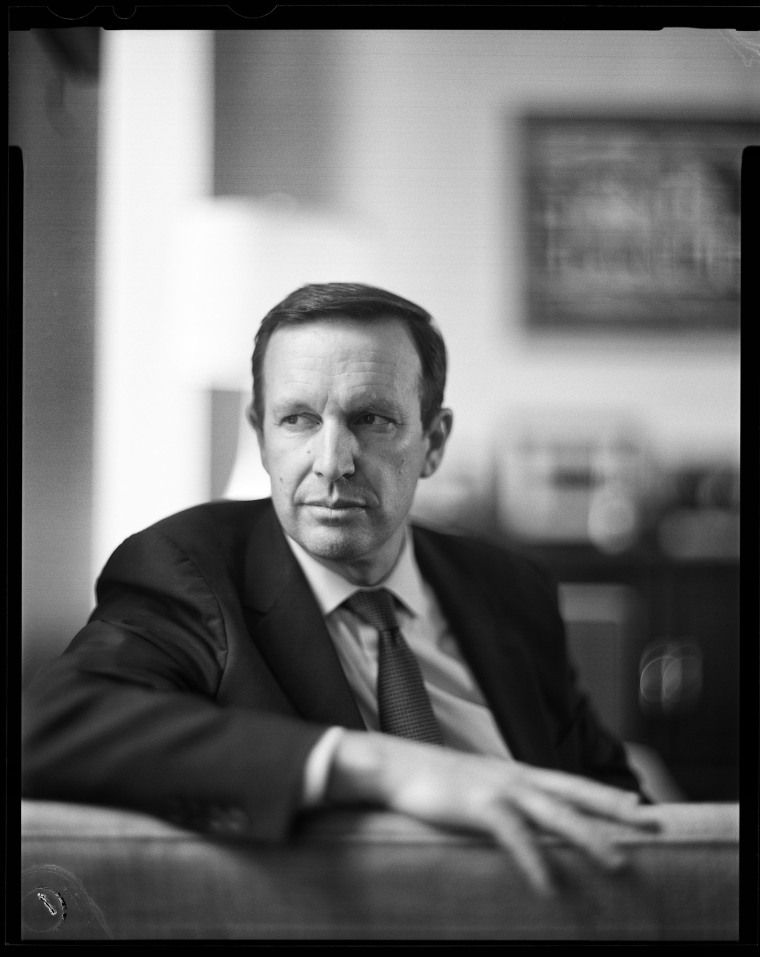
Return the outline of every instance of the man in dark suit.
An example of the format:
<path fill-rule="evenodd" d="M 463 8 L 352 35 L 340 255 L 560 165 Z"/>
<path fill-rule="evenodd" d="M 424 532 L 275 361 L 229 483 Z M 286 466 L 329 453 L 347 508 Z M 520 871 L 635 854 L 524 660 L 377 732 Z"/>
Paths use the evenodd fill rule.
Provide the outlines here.
<path fill-rule="evenodd" d="M 269 312 L 257 334 L 253 360 L 254 392 L 249 415 L 273 489 L 271 501 L 208 503 L 175 515 L 126 540 L 109 559 L 98 582 L 98 604 L 88 623 L 61 657 L 40 672 L 25 697 L 23 783 L 28 796 L 113 804 L 145 810 L 199 829 L 283 840 L 300 811 L 323 803 L 383 806 L 437 824 L 485 832 L 507 848 L 539 890 L 551 881 L 534 834 L 545 830 L 565 836 L 606 868 L 619 863 L 605 823 L 644 827 L 637 784 L 619 742 L 603 729 L 574 681 L 552 585 L 538 568 L 499 547 L 409 526 L 408 517 L 418 481 L 437 470 L 452 426 L 452 412 L 442 405 L 447 362 L 443 342 L 427 311 L 382 289 L 338 283 L 301 288 Z"/>

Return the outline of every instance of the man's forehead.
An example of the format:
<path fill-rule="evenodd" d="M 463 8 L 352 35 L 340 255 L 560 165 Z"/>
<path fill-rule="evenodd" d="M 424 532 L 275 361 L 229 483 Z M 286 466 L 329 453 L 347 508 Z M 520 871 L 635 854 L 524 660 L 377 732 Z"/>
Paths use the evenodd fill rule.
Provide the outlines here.
<path fill-rule="evenodd" d="M 361 355 L 376 347 L 378 353 L 391 349 L 396 351 L 397 358 L 408 357 L 419 365 L 419 357 L 416 345 L 405 321 L 393 315 L 369 319 L 353 317 L 349 314 L 337 314 L 333 316 L 280 325 L 272 334 L 266 352 L 275 351 L 282 357 L 308 348 L 307 344 L 319 343 L 322 349 L 326 347 L 331 350 L 340 348 L 346 356 Z"/>
<path fill-rule="evenodd" d="M 352 405 L 359 401 L 381 400 L 392 403 L 399 390 L 405 394 L 409 388 L 418 393 L 422 380 L 421 363 L 413 340 L 403 320 L 390 316 L 386 319 L 357 320 L 346 317 L 283 325 L 272 334 L 265 359 L 264 390 L 278 408 L 283 402 L 322 394 L 324 389 Z"/>

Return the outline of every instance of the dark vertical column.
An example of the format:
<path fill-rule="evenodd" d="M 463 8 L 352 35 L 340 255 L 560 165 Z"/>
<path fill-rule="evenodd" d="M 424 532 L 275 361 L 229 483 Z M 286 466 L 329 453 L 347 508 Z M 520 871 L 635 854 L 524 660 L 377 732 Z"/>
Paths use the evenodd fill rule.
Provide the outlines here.
<path fill-rule="evenodd" d="M 60 651 L 85 621 L 92 604 L 90 561 L 92 465 L 97 125 L 97 32 L 76 29 L 55 31 L 18 31 L 9 34 L 9 143 L 22 149 L 24 173 L 22 298 L 21 335 L 14 335 L 10 365 L 19 371 L 20 398 L 22 586 L 23 673 L 27 679 L 43 660 Z"/>
<path fill-rule="evenodd" d="M 286 193 L 305 205 L 327 205 L 334 199 L 335 131 L 335 59 L 339 54 L 339 37 L 329 31 L 276 30 L 272 31 L 218 31 L 215 37 L 215 196 L 262 196 L 273 193 Z"/>

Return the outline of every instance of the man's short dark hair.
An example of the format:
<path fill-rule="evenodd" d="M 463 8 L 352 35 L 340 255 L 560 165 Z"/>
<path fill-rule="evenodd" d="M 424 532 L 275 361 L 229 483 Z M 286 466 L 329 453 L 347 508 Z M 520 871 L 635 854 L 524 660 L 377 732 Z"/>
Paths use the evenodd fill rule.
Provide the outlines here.
<path fill-rule="evenodd" d="M 425 431 L 430 427 L 443 402 L 447 362 L 445 344 L 429 313 L 414 303 L 388 291 L 363 284 L 345 283 L 308 284 L 293 292 L 264 316 L 256 336 L 252 360 L 253 386 L 253 410 L 257 423 L 263 423 L 264 403 L 264 384 L 263 369 L 266 350 L 270 338 L 279 327 L 341 317 L 367 321 L 387 319 L 399 319 L 405 323 L 415 344 L 421 363 L 420 397 L 422 426 Z"/>

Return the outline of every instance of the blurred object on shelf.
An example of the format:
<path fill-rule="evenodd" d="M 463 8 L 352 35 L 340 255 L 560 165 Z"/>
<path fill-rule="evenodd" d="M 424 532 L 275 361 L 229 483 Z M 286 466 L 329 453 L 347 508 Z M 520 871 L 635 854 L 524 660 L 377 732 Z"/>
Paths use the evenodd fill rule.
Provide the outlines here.
<path fill-rule="evenodd" d="M 660 519 L 657 528 L 658 547 L 666 554 L 677 558 L 736 558 L 739 553 L 739 469 L 723 463 L 684 467 L 671 476 L 665 490 Z"/>
<path fill-rule="evenodd" d="M 473 468 L 472 464 L 482 458 L 475 450 L 466 446 L 451 450 L 453 454 L 444 458 L 441 469 L 430 482 L 420 482 L 417 488 L 411 512 L 412 519 L 417 522 L 456 534 L 474 534 L 488 538 L 499 537 L 499 524 L 495 513 L 495 480 L 493 462 L 490 467 Z"/>
<path fill-rule="evenodd" d="M 655 459 L 641 430 L 627 417 L 594 411 L 521 413 L 501 459 L 496 492 L 498 516 L 504 531 L 524 542 L 591 545 L 605 554 L 622 554 L 643 543 L 670 557 L 686 559 L 739 557 L 739 466 L 724 460 L 677 463 L 666 467 Z"/>
<path fill-rule="evenodd" d="M 726 509 L 681 509 L 672 511 L 664 516 L 658 529 L 658 540 L 661 550 L 668 555 L 679 558 L 733 558 L 739 555 L 739 512 Z"/>
<path fill-rule="evenodd" d="M 671 715 L 677 713 L 686 713 L 696 708 L 701 699 L 703 683 L 703 655 L 700 647 L 695 641 L 683 640 L 649 644 L 643 651 L 640 664 L 639 699 L 640 707 L 645 714 Z"/>
<path fill-rule="evenodd" d="M 522 414 L 501 469 L 498 509 L 505 528 L 523 540 L 571 543 L 591 543 L 604 552 L 617 553 L 627 550 L 638 541 L 646 520 L 645 510 L 653 482 L 653 473 L 646 444 L 638 427 L 626 418 L 599 412 L 548 410 L 542 413 Z"/>

